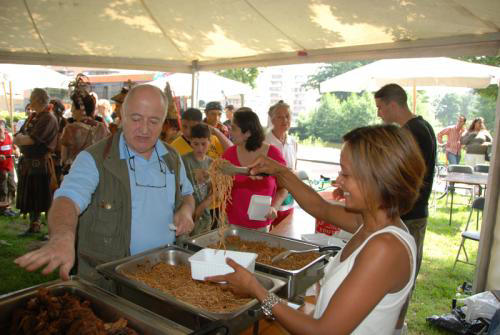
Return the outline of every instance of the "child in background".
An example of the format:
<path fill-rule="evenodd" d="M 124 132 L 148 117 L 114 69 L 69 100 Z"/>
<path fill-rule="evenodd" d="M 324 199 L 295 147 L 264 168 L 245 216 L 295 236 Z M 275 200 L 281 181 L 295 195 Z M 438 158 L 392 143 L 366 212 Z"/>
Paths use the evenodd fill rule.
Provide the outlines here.
<path fill-rule="evenodd" d="M 210 138 L 211 134 L 209 128 L 206 124 L 199 124 L 192 127 L 191 132 L 191 144 L 193 151 L 182 156 L 183 161 L 186 169 L 187 175 L 193 186 L 194 191 L 193 195 L 195 199 L 196 205 L 193 219 L 195 226 L 190 235 L 192 236 L 207 232 L 211 230 L 212 220 L 209 210 L 211 203 L 211 196 L 212 192 L 208 172 L 209 167 L 213 160 L 207 155 L 210 144 Z"/>

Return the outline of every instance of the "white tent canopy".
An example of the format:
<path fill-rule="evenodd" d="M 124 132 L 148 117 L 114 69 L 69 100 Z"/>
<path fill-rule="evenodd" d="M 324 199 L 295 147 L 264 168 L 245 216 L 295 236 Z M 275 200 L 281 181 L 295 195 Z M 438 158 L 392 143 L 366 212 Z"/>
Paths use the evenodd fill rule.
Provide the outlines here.
<path fill-rule="evenodd" d="M 206 102 L 214 100 L 219 101 L 223 100 L 227 97 L 243 94 L 248 94 L 252 92 L 252 88 L 250 86 L 234 80 L 228 79 L 210 72 L 205 72 L 202 71 L 198 73 L 197 86 L 198 98 Z M 153 81 L 146 83 L 151 84 L 163 90 L 165 88 L 166 82 L 169 82 L 174 95 L 179 96 L 192 96 L 192 76 L 188 74 L 180 73 L 165 75 Z"/>
<path fill-rule="evenodd" d="M 396 83 L 404 87 L 427 87 L 440 86 L 474 88 L 484 88 L 492 84 L 497 84 L 500 79 L 500 68 L 488 65 L 476 64 L 443 57 L 430 58 L 387 59 L 374 62 L 336 76 L 321 83 L 320 88 L 322 92 L 340 91 L 346 92 L 374 91 L 386 84 Z"/>
<path fill-rule="evenodd" d="M 68 88 L 68 85 L 71 79 L 61 74 L 46 67 L 37 65 L 0 64 L 0 81 L 11 82 L 12 86 L 14 92 L 20 92 L 38 87 L 43 88 Z"/>
<path fill-rule="evenodd" d="M 189 72 L 193 70 L 210 70 L 232 67 L 261 66 L 361 59 L 376 59 L 410 57 L 481 55 L 498 55 L 500 48 L 500 0 L 471 0 L 399 2 L 388 0 L 371 1 L 325 0 L 219 0 L 168 1 L 158 0 L 136 0 L 118 1 L 84 0 L 61 1 L 57 0 L 3 0 L 0 15 L 0 62 L 14 63 L 160 70 L 164 72 Z"/>

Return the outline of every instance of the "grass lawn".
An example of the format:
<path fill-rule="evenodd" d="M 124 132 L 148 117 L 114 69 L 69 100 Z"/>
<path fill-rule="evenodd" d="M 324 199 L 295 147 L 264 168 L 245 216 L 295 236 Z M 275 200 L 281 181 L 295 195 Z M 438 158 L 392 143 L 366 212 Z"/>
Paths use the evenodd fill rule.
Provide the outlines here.
<path fill-rule="evenodd" d="M 37 272 L 30 273 L 16 266 L 12 261 L 21 255 L 42 245 L 41 239 L 47 232 L 46 224 L 42 226 L 42 234 L 32 237 L 18 237 L 19 234 L 25 231 L 28 227 L 28 218 L 24 219 L 20 217 L 12 218 L 0 216 L 0 295 L 9 292 L 32 286 L 46 281 L 56 279 L 57 275 L 44 276 Z"/>
<path fill-rule="evenodd" d="M 409 334 L 447 334 L 431 327 L 426 323 L 425 318 L 432 315 L 448 313 L 451 308 L 451 302 L 456 293 L 456 288 L 465 281 L 472 283 L 475 267 L 460 262 L 452 272 L 453 263 L 461 240 L 461 232 L 464 228 L 470 209 L 464 205 L 454 205 L 453 225 L 448 226 L 449 208 L 445 204 L 445 198 L 438 201 L 436 210 L 431 206 L 428 226 L 424 246 L 424 257 L 416 287 L 407 316 Z M 56 274 L 46 277 L 37 272 L 29 273 L 17 267 L 13 262 L 15 258 L 30 250 L 41 245 L 40 238 L 43 234 L 36 237 L 22 238 L 16 236 L 27 228 L 27 219 L 17 218 L 13 219 L 0 216 L 0 295 L 9 292 L 32 286 L 56 278 Z M 469 240 L 466 245 L 469 254 L 475 261 L 477 253 L 477 243 Z M 458 195 L 455 198 L 456 204 L 466 203 L 467 199 Z M 41 228 L 46 233 L 46 225 Z M 475 228 L 475 224 L 471 224 L 471 228 Z"/>
<path fill-rule="evenodd" d="M 424 254 L 420 272 L 417 278 L 416 288 L 409 307 L 407 318 L 409 334 L 449 334 L 429 326 L 424 319 L 435 314 L 439 315 L 449 313 L 451 309 L 451 302 L 456 293 L 456 288 L 465 281 L 472 283 L 475 269 L 473 266 L 458 262 L 453 272 L 453 265 L 461 240 L 461 232 L 465 227 L 469 212 L 469 207 L 455 204 L 463 204 L 467 203 L 467 198 L 455 195 L 453 219 L 451 226 L 449 224 L 449 208 L 445 203 L 445 198 L 437 202 L 436 211 L 431 205 L 429 218 L 424 245 Z M 476 259 L 478 243 L 468 240 L 465 244 L 467 252 L 473 263 Z M 475 220 L 470 224 L 469 229 L 475 229 Z M 474 214 L 472 220 L 476 219 Z M 463 259 L 463 252 L 460 258 Z"/>

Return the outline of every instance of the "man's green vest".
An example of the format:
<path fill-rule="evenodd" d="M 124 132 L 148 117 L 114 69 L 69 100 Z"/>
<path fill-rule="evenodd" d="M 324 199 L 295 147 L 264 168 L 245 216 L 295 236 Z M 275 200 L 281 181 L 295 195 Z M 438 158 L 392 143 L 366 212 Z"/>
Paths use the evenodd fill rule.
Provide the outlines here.
<path fill-rule="evenodd" d="M 99 182 L 88 207 L 80 216 L 77 237 L 77 271 L 78 275 L 106 289 L 114 291 L 114 285 L 103 277 L 95 270 L 95 266 L 107 262 L 130 256 L 131 224 L 131 192 L 127 159 L 120 159 L 119 150 L 119 142 L 121 131 L 86 149 L 92 155 L 99 173 Z M 180 177 L 179 173 L 181 161 L 179 154 L 171 147 L 164 143 L 169 152 L 162 157 L 170 170 L 175 174 L 176 191 L 175 202 L 175 209 L 179 208 L 182 202 L 182 196 L 180 190 Z"/>

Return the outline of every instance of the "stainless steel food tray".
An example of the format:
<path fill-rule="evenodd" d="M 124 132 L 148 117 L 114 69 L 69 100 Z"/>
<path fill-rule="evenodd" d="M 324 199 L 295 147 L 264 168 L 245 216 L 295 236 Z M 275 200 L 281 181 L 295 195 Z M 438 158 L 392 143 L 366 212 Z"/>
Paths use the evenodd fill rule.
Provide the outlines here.
<path fill-rule="evenodd" d="M 325 259 L 328 254 L 324 254 L 302 268 L 297 270 L 285 270 L 278 267 L 257 262 L 255 269 L 259 271 L 277 276 L 284 279 L 288 284 L 278 291 L 277 294 L 286 299 L 297 302 L 301 302 L 301 295 L 312 285 L 323 277 L 325 263 Z M 238 236 L 244 240 L 264 242 L 273 247 L 281 247 L 290 250 L 305 250 L 317 247 L 317 245 L 299 240 L 253 230 L 242 228 L 232 228 L 225 231 L 225 236 Z M 217 229 L 206 233 L 198 235 L 184 241 L 183 246 L 189 250 L 197 251 L 208 246 L 219 242 L 220 237 Z"/>
<path fill-rule="evenodd" d="M 143 335 L 170 334 L 191 334 L 191 330 L 172 321 L 153 313 L 148 310 L 134 304 L 104 290 L 73 275 L 69 281 L 53 281 L 0 296 L 0 334 L 9 334 L 11 312 L 16 308 L 25 306 L 26 302 L 37 294 L 37 290 L 42 287 L 46 288 L 53 294 L 57 296 L 62 295 L 67 292 L 79 297 L 90 301 L 92 309 L 96 315 L 106 322 L 113 322 L 122 317 L 128 320 L 128 325 L 138 333 Z"/>
<path fill-rule="evenodd" d="M 141 282 L 126 277 L 121 271 L 133 272 L 139 266 L 153 266 L 161 261 L 172 265 L 189 264 L 188 259 L 194 252 L 175 246 L 166 246 L 148 251 L 144 253 L 118 260 L 98 266 L 97 270 L 102 274 L 115 282 L 117 286 L 119 295 L 156 313 L 192 329 L 201 329 L 214 320 L 223 320 L 233 334 L 248 328 L 255 321 L 261 317 L 259 300 L 254 299 L 237 310 L 230 313 L 222 313 L 212 312 L 179 300 L 163 291 L 152 288 Z M 284 281 L 268 274 L 255 273 L 261 284 L 270 292 L 274 292 L 286 285 Z"/>

